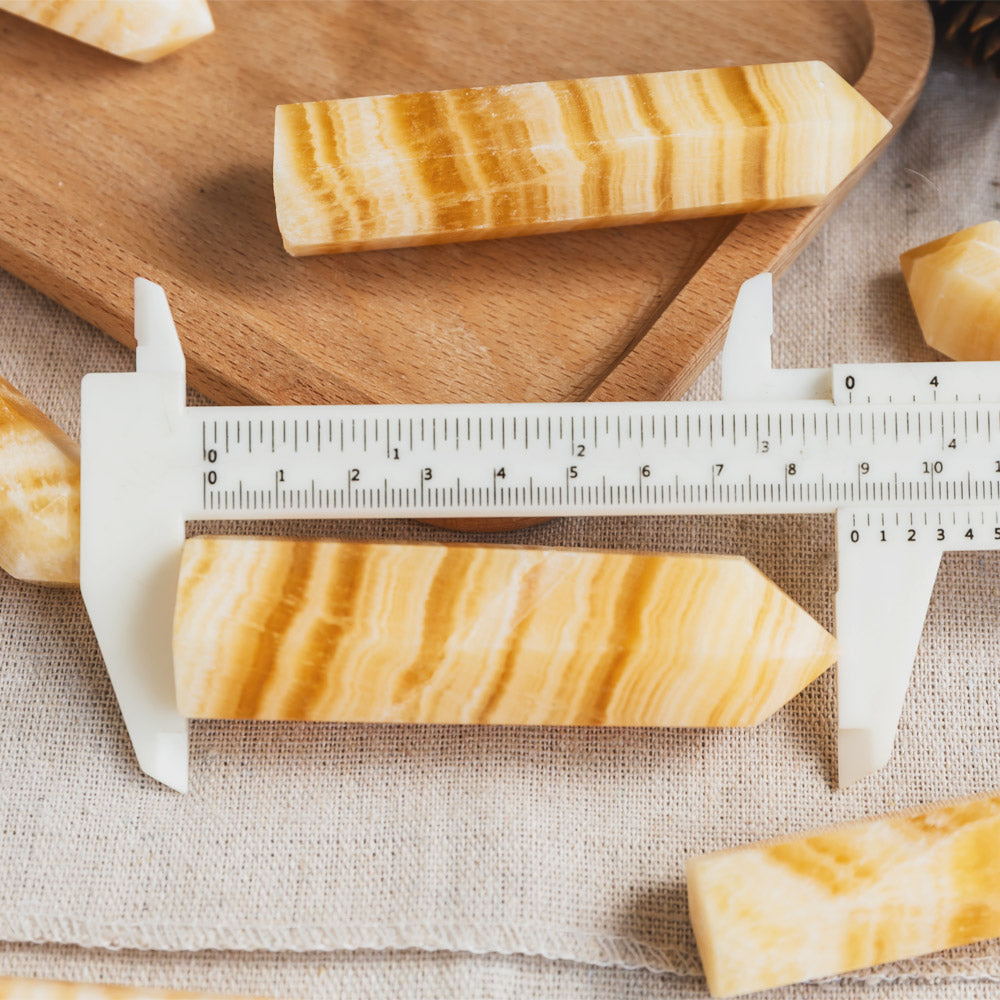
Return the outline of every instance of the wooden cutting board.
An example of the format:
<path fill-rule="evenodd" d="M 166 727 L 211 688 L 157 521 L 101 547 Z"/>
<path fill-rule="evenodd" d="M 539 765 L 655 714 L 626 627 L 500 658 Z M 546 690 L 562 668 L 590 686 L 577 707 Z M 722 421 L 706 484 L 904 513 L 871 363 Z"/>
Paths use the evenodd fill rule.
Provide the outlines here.
<path fill-rule="evenodd" d="M 140 274 L 166 286 L 185 348 L 191 384 L 225 403 L 416 402 L 666 398 L 680 394 L 718 349 L 738 284 L 753 273 L 785 267 L 858 174 L 817 209 L 299 260 L 285 255 L 275 221 L 271 181 L 273 108 L 280 103 L 417 90 L 799 59 L 825 59 L 897 125 L 906 117 L 923 83 L 932 46 L 931 20 L 924 3 L 781 2 L 671 3 L 647 0 L 520 2 L 331 3 L 263 2 L 215 3 L 216 34 L 152 65 L 133 65 L 8 15 L 0 13 L 0 264 L 121 341 L 131 345 L 132 279 Z"/>

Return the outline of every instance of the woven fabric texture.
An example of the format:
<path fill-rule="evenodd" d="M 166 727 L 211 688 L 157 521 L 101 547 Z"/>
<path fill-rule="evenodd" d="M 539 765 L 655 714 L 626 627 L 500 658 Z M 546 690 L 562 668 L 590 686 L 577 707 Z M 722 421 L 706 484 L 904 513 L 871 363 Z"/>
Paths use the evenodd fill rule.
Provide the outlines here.
<path fill-rule="evenodd" d="M 688 855 L 954 796 L 984 792 L 1000 785 L 1000 554 L 947 555 L 943 560 L 892 760 L 886 769 L 851 789 L 835 791 L 835 674 L 829 671 L 768 723 L 749 731 L 631 731 L 219 723 L 192 724 L 191 794 L 180 797 L 138 772 L 78 591 L 43 589 L 0 577 L 0 941 L 0 970 L 10 973 L 133 980 L 301 996 L 696 996 L 704 991 L 686 908 L 682 863 Z M 942 57 L 909 123 L 776 286 L 776 366 L 936 359 L 920 338 L 897 263 L 899 251 L 1000 214 L 1000 91 L 996 82 Z M 504 543 L 743 554 L 831 630 L 836 576 L 833 519 L 827 516 L 566 519 L 505 535 Z M 127 370 L 131 354 L 9 275 L 0 274 L 0 371 L 76 436 L 79 380 L 88 371 Z M 986 943 L 872 972 L 866 996 L 985 995 L 983 982 L 1000 974 L 1000 943 Z M 295 533 L 371 539 L 442 539 L 441 530 L 406 522 L 327 522 L 291 526 Z M 692 399 L 718 396 L 716 365 L 696 384 Z M 222 948 L 214 957 L 136 954 Z M 488 957 L 426 955 L 408 949 L 492 954 Z M 69 947 L 131 949 L 118 956 Z M 240 956 L 243 951 L 307 954 Z"/>
<path fill-rule="evenodd" d="M 681 976 L 528 957 L 416 951 L 367 951 L 323 953 L 199 952 L 195 953 L 110 951 L 48 945 L 0 944 L 0 977 L 12 974 L 25 978 L 41 978 L 93 983 L 128 983 L 138 987 L 169 988 L 243 997 L 372 1000 L 441 1000 L 455 997 L 465 1000 L 641 1000 L 703 1000 L 708 995 L 701 976 Z M 929 975 L 917 970 L 896 970 L 885 976 L 852 977 L 774 990 L 764 994 L 771 1000 L 825 1000 L 842 995 L 882 1000 L 994 1000 L 1000 981 L 966 962 L 961 969 L 946 969 Z"/>
<path fill-rule="evenodd" d="M 50 978 L 89 983 L 128 983 L 138 987 L 169 988 L 245 997 L 372 1000 L 401 997 L 407 1000 L 441 1000 L 445 998 L 511 1000 L 701 1000 L 708 996 L 701 976 L 680 976 L 528 957 L 416 951 L 367 951 L 324 953 L 164 952 L 105 951 L 48 945 L 0 944 L 0 978 L 10 973 L 25 978 Z M 918 970 L 896 970 L 885 976 L 852 977 L 778 989 L 765 994 L 771 1000 L 826 1000 L 839 995 L 885 1000 L 994 1000 L 1000 981 L 966 962 L 961 969 L 947 969 L 928 975 Z"/>

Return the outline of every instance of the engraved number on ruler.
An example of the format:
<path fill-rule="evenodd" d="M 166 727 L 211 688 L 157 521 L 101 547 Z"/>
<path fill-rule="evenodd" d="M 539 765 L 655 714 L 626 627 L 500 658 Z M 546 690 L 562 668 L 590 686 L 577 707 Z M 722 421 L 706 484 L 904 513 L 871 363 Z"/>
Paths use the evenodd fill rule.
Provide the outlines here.
<path fill-rule="evenodd" d="M 564 406 L 565 414 L 509 413 L 519 407 L 469 408 L 461 415 L 421 414 L 421 407 L 399 407 L 397 415 L 344 416 L 344 408 L 304 407 L 281 416 L 235 416 L 239 411 L 221 407 L 219 417 L 197 419 L 202 461 L 201 504 L 204 512 L 343 512 L 480 507 L 685 507 L 709 510 L 773 504 L 786 508 L 815 509 L 852 504 L 971 503 L 1000 500 L 1000 458 L 991 445 L 1000 414 L 996 404 L 840 405 L 818 402 L 789 407 L 724 407 L 717 404 L 634 404 L 627 413 L 620 404 Z"/>
<path fill-rule="evenodd" d="M 947 511 L 874 511 L 851 515 L 847 540 L 852 543 L 886 544 L 900 542 L 938 544 L 950 550 L 979 549 L 1000 541 L 1000 511 L 951 509 Z"/>

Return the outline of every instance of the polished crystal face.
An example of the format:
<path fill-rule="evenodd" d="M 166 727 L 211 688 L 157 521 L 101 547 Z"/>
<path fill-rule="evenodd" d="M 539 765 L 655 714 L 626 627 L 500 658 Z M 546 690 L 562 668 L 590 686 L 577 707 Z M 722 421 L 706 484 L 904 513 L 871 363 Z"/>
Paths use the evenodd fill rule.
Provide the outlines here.
<path fill-rule="evenodd" d="M 1000 360 L 1000 222 L 991 220 L 915 248 L 901 255 L 900 261 L 911 299 L 925 340 L 931 347 L 956 360 L 967 361 Z"/>
<path fill-rule="evenodd" d="M 212 32 L 214 25 L 206 0 L 67 0 L 0 0 L 0 8 L 118 56 L 138 62 L 150 62 Z"/>
<path fill-rule="evenodd" d="M 301 255 L 483 239 L 818 204 L 888 133 L 891 124 L 823 62 L 805 62 L 632 75 L 280 105 L 276 113 L 274 180 L 278 221 L 287 251 Z"/>
<path fill-rule="evenodd" d="M 0 376 L 0 568 L 18 578 L 39 583 L 73 584 L 79 581 L 80 517 L 80 471 L 79 450 L 72 441 L 13 386 Z"/>
<path fill-rule="evenodd" d="M 933 952 L 1000 935 L 1000 879 L 996 850 L 1000 839 L 1000 797 L 996 794 L 926 807 L 903 814 L 872 819 L 784 839 L 691 858 L 687 866 L 689 904 L 699 949 L 712 996 L 733 996 Z"/>
<path fill-rule="evenodd" d="M 834 638 L 746 560 L 734 557 L 648 554 L 463 545 L 415 545 L 274 539 L 201 537 L 185 542 L 175 614 L 174 659 L 179 708 L 192 717 L 392 722 L 607 726 L 746 726 L 768 717 L 830 665 L 836 653 Z"/>

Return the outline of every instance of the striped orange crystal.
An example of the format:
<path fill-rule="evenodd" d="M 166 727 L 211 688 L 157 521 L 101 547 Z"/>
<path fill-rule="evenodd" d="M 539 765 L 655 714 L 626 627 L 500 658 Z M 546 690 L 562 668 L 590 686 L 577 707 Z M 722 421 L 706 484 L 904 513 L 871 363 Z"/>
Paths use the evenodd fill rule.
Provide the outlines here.
<path fill-rule="evenodd" d="M 78 447 L 54 424 L 5 379 L 0 378 L 0 568 L 20 579 L 40 583 L 76 584 L 79 578 L 80 459 Z"/>
<path fill-rule="evenodd" d="M 687 865 L 688 897 L 697 943 L 712 996 L 728 997 L 845 972 L 1000 936 L 1000 793 L 950 802 L 798 836 L 691 858 Z"/>
<path fill-rule="evenodd" d="M 91 983 L 80 983 L 18 978 L 0 978 L 0 1000 L 242 1000 L 237 997 L 227 997 L 211 992 L 191 992 L 140 987 Z"/>
<path fill-rule="evenodd" d="M 977 225 L 917 247 L 900 255 L 900 263 L 919 324 L 928 345 L 954 359 L 962 361 L 1000 361 L 1000 221 L 991 221 Z"/>
<path fill-rule="evenodd" d="M 280 106 L 276 109 L 274 179 L 277 218 L 286 249 L 295 256 L 523 235 L 818 204 L 867 156 L 890 129 L 889 122 L 825 63 L 803 62 L 632 75 L 324 101 Z"/>
<path fill-rule="evenodd" d="M 454 545 L 421 545 L 204 537 L 188 539 L 183 554 L 174 627 L 175 674 L 180 711 L 191 717 L 387 722 L 615 726 L 747 726 L 767 718 L 831 664 L 836 652 L 833 638 L 779 589 L 742 558 Z"/>
<path fill-rule="evenodd" d="M 0 8 L 68 36 L 132 61 L 150 62 L 212 32 L 214 25 L 206 0 L 0 0 Z"/>

